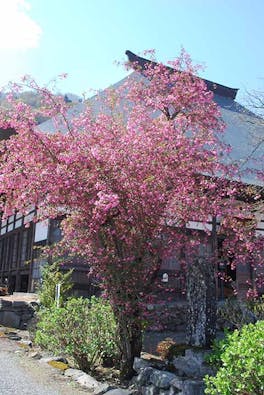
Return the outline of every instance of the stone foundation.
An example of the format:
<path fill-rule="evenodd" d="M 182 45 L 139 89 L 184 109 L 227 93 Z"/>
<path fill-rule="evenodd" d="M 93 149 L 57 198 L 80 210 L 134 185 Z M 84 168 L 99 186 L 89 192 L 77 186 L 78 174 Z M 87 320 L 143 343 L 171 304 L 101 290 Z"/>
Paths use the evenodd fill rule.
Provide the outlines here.
<path fill-rule="evenodd" d="M 156 360 L 147 360 L 139 358 L 135 358 L 133 367 L 137 374 L 133 380 L 133 384 L 137 389 L 138 393 L 145 395 L 172 395 L 176 394 L 181 395 L 204 395 L 204 388 L 203 377 L 207 374 L 211 375 L 213 373 L 211 369 L 204 361 L 204 357 L 209 351 L 199 351 L 191 349 L 186 349 L 185 354 L 182 356 L 175 357 L 170 365 L 168 365 L 164 362 Z"/>
<path fill-rule="evenodd" d="M 36 302 L 21 301 L 9 300 L 0 298 L 0 324 L 4 326 L 19 329 L 27 329 L 29 323 L 32 319 L 34 315 L 35 311 Z"/>

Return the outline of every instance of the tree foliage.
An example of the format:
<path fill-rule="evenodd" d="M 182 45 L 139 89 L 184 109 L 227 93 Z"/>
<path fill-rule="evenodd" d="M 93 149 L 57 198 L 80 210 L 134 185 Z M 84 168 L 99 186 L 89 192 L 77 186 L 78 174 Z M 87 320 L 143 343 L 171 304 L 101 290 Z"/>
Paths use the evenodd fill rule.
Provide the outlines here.
<path fill-rule="evenodd" d="M 136 63 L 132 65 L 135 70 L 118 88 L 105 91 L 87 105 L 83 113 L 69 119 L 66 103 L 27 77 L 26 82 L 40 94 L 45 107 L 44 116 L 54 117 L 54 129 L 44 135 L 38 127 L 30 107 L 9 97 L 10 108 L 0 113 L 0 128 L 15 128 L 17 134 L 2 144 L 0 172 L 1 176 L 0 193 L 5 198 L 2 207 L 5 216 L 17 210 L 25 214 L 30 203 L 37 207 L 37 218 L 51 218 L 64 215 L 62 226 L 64 237 L 60 247 L 68 253 L 81 255 L 89 264 L 95 276 L 99 277 L 102 285 L 110 300 L 118 323 L 122 353 L 123 374 L 131 374 L 133 356 L 139 355 L 141 348 L 142 312 L 161 264 L 162 256 L 170 251 L 171 246 L 178 251 L 179 261 L 185 266 L 192 263 L 194 255 L 199 255 L 200 232 L 186 231 L 191 221 L 199 220 L 204 227 L 203 243 L 210 243 L 211 233 L 207 226 L 208 220 L 219 215 L 223 218 L 221 232 L 228 232 L 231 241 L 227 245 L 225 254 L 231 254 L 235 266 L 236 258 L 254 255 L 254 264 L 258 265 L 262 255 L 254 231 L 255 221 L 248 227 L 246 237 L 243 224 L 249 209 L 246 204 L 242 209 L 235 204 L 237 192 L 236 184 L 229 182 L 237 169 L 223 163 L 222 159 L 229 148 L 223 144 L 222 136 L 224 129 L 219 110 L 213 99 L 213 94 L 207 90 L 204 81 L 196 76 L 198 69 L 192 65 L 189 57 L 183 52 L 180 57 L 170 63 L 171 68 L 159 63 L 148 63 L 142 72 Z"/>

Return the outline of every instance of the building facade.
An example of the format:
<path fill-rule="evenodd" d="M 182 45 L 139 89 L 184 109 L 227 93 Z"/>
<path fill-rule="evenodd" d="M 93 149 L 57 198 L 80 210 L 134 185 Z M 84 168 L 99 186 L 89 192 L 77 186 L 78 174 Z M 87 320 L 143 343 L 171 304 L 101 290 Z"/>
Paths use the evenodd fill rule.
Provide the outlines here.
<path fill-rule="evenodd" d="M 38 253 L 37 247 L 48 245 L 60 240 L 61 236 L 59 226 L 59 221 L 52 220 L 35 224 L 32 220 L 34 213 L 34 207 L 26 217 L 18 213 L 0 221 L 0 282 L 8 284 L 10 291 L 34 292 L 41 278 L 41 267 L 47 262 Z M 256 155 L 260 156 L 263 145 L 258 145 L 258 138 L 263 138 L 263 123 L 259 123 L 257 117 L 235 101 L 237 90 L 209 81 L 205 80 L 208 89 L 214 93 L 214 99 L 221 109 L 221 114 L 226 126 L 225 142 L 232 147 L 232 160 L 242 164 L 247 157 L 247 165 L 250 166 L 256 163 Z M 217 270 L 230 277 L 228 284 L 219 278 L 218 283 L 218 296 L 221 298 L 232 295 L 233 288 L 236 288 L 241 296 L 245 296 L 249 286 L 248 283 L 254 281 L 255 274 L 248 265 L 239 265 L 235 271 L 231 269 L 231 265 L 221 264 Z M 176 275 L 180 270 L 177 259 L 176 254 L 164 259 L 159 280 L 165 284 L 173 282 L 179 296 L 182 294 L 184 278 Z M 74 261 L 69 267 L 74 266 L 73 278 L 76 290 L 82 295 L 91 294 L 94 290 L 88 275 L 88 267 Z M 72 117 L 81 113 L 85 108 L 85 103 L 79 103 L 70 108 L 67 116 L 69 121 Z M 51 133 L 55 130 L 53 120 L 47 120 L 38 127 L 45 133 Z M 137 61 L 142 68 L 148 60 L 138 57 L 127 50 L 128 59 L 132 62 Z M 257 233 L 264 234 L 264 218 L 259 216 Z M 248 184 L 256 184 L 256 181 L 249 172 L 243 181 Z M 8 138 L 14 132 L 10 130 L 0 131 L 0 139 Z M 97 114 L 96 99 L 92 98 L 88 102 L 95 114 Z M 200 223 L 190 223 L 190 229 L 199 229 Z M 114 87 L 126 82 L 126 78 L 113 86 Z M 253 151 L 255 156 L 248 157 Z M 219 247 L 221 242 L 219 239 Z"/>

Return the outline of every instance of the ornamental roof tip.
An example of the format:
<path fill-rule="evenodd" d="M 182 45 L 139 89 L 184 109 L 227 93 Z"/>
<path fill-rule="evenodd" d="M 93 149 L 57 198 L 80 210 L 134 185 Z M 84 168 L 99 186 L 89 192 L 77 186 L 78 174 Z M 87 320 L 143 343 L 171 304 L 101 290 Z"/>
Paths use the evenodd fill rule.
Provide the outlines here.
<path fill-rule="evenodd" d="M 220 96 L 221 96 L 235 100 L 237 93 L 239 89 L 233 88 L 228 87 L 205 79 L 201 78 L 205 83 L 207 87 L 207 89 Z M 156 63 L 148 59 L 146 59 L 135 54 L 129 50 L 126 50 L 125 54 L 127 55 L 129 62 L 134 63 L 136 62 L 139 67 L 143 70 L 145 69 L 148 64 L 154 64 Z M 169 70 L 170 69 L 173 70 L 171 67 L 167 66 Z"/>

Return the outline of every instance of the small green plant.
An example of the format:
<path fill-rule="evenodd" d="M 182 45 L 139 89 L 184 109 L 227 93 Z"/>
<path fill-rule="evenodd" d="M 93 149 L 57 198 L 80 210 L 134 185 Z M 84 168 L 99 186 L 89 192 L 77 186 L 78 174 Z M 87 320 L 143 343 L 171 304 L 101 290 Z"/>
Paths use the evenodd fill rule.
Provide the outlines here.
<path fill-rule="evenodd" d="M 244 326 L 240 331 L 236 330 L 232 333 L 227 335 L 226 344 L 221 343 L 217 357 L 219 359 L 218 364 L 219 368 L 215 377 L 209 376 L 204 377 L 206 386 L 205 393 L 213 395 L 263 395 L 264 391 L 264 321 L 259 321 L 255 324 L 249 324 Z"/>
<path fill-rule="evenodd" d="M 117 344 L 117 331 L 114 316 L 110 304 L 102 298 L 92 297 L 90 300 L 81 298 L 73 298 L 68 300 L 61 309 L 53 305 L 50 309 L 45 309 L 39 312 L 39 320 L 36 333 L 35 342 L 41 346 L 58 354 L 62 352 L 72 358 L 77 366 L 84 371 L 88 371 L 93 369 L 95 365 L 105 360 L 114 362 L 118 361 L 119 350 Z"/>
<path fill-rule="evenodd" d="M 256 298 L 253 299 L 248 301 L 247 304 L 249 308 L 254 314 L 257 320 L 264 320 L 264 294 L 262 297 Z"/>
<path fill-rule="evenodd" d="M 256 318 L 250 307 L 246 303 L 239 300 L 235 298 L 228 298 L 223 304 L 219 306 L 217 313 L 219 318 L 225 321 L 225 325 L 230 329 L 241 329 L 243 326 L 256 321 Z"/>
<path fill-rule="evenodd" d="M 73 270 L 69 270 L 65 272 L 60 270 L 60 261 L 56 261 L 50 265 L 48 264 L 43 267 L 42 272 L 42 283 L 38 291 L 41 308 L 51 308 L 55 302 L 55 292 L 57 284 L 61 284 L 60 293 L 60 305 L 63 305 L 67 299 L 69 293 L 73 286 L 73 283 L 71 279 Z"/>

